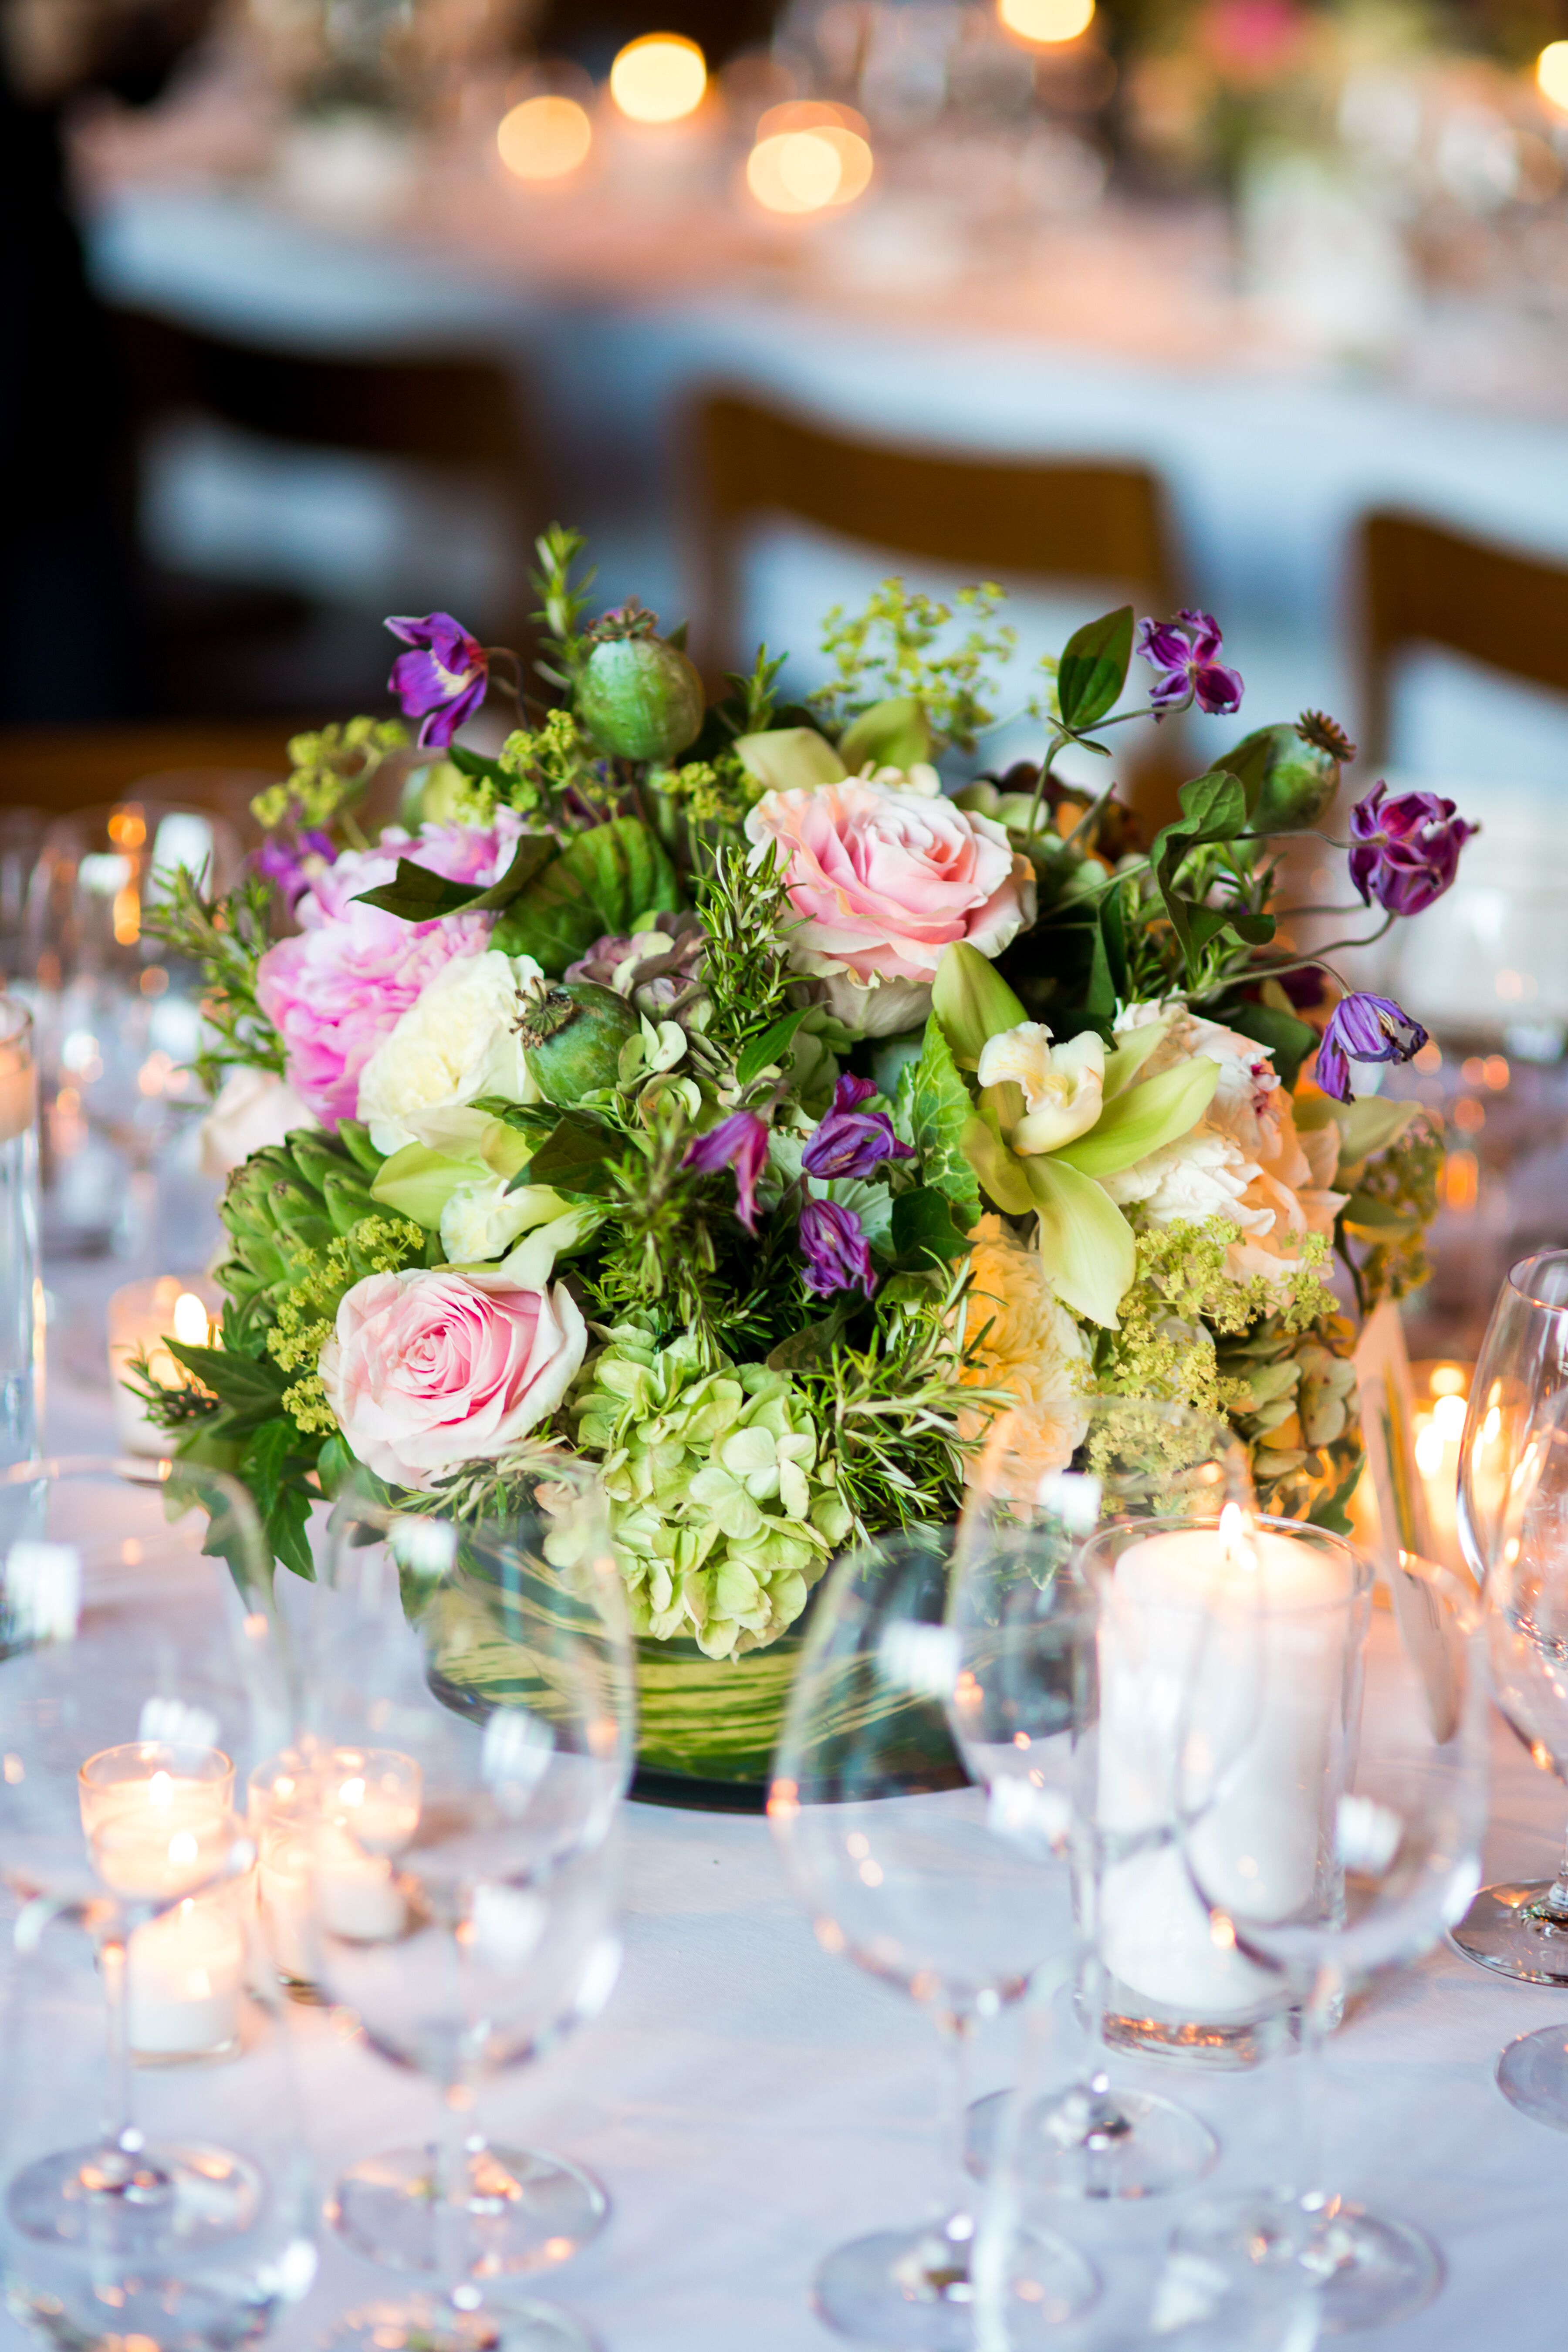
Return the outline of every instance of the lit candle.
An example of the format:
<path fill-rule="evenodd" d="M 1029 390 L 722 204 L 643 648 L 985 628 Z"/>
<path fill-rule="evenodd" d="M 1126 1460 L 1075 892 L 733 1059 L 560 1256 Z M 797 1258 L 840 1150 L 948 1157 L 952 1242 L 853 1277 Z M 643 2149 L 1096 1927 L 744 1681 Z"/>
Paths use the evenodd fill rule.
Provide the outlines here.
<path fill-rule="evenodd" d="M 1100 1882 L 1100 1953 L 1110 1976 L 1139 1999 L 1191 2021 L 1237 2022 L 1277 2003 L 1279 1980 L 1240 1952 L 1194 1887 L 1184 1855 L 1170 1832 L 1177 1813 L 1178 1743 L 1205 1727 L 1193 1717 L 1192 1683 L 1213 1618 L 1262 1618 L 1258 1671 L 1268 1696 L 1260 1720 L 1246 1725 L 1247 1770 L 1194 1833 L 1236 1857 L 1235 1908 L 1255 1917 L 1286 1917 L 1310 1897 L 1319 1864 L 1325 1780 L 1342 1692 L 1347 1616 L 1331 1606 L 1351 1596 L 1349 1559 L 1276 1531 L 1249 1529 L 1239 1511 L 1218 1527 L 1173 1529 L 1134 1539 L 1117 1558 L 1100 1618 L 1098 1822 L 1110 1856 Z M 1198 1706 L 1209 1714 L 1218 1756 L 1239 1727 L 1227 1709 L 1252 1705 L 1257 1691 L 1227 1691 L 1217 1674 L 1213 1690 L 1198 1693 Z M 1224 1874 L 1215 1873 L 1209 1891 L 1225 1899 Z"/>
<path fill-rule="evenodd" d="M 172 1455 L 177 1433 L 154 1427 L 138 1393 L 123 1384 L 132 1363 L 144 1354 L 156 1381 L 166 1386 L 194 1386 L 194 1376 L 175 1359 L 166 1343 L 169 1337 L 186 1346 L 220 1345 L 216 1324 L 207 1303 L 189 1277 L 169 1276 L 125 1286 L 112 1293 L 109 1304 L 109 1362 L 116 1442 L 124 1451 L 140 1455 Z"/>
<path fill-rule="evenodd" d="M 1463 1567 L 1458 1530 L 1458 1487 L 1461 1449 L 1472 1368 L 1457 1361 L 1412 1366 L 1416 1395 L 1414 1412 L 1414 1451 L 1415 1466 L 1426 1497 L 1433 1558 L 1453 1568 Z"/>
<path fill-rule="evenodd" d="M 37 1102 L 36 1068 L 31 1053 L 29 1034 L 24 1025 L 20 1035 L 0 1039 L 0 1145 L 10 1143 L 26 1133 L 36 1120 Z"/>
<path fill-rule="evenodd" d="M 127 2040 L 139 2058 L 213 2055 L 231 2046 L 237 2038 L 245 1948 L 241 1927 L 224 1899 L 183 1900 L 174 1909 L 135 1929 L 129 1941 L 127 1978 Z"/>
<path fill-rule="evenodd" d="M 289 1750 L 251 1776 L 250 1815 L 258 1826 L 260 1903 L 279 1971 L 293 1981 L 310 1981 L 309 1927 L 312 1888 L 318 1923 L 329 1933 L 359 1942 L 395 1941 L 407 1927 L 407 1905 L 392 1858 L 412 1841 L 421 1818 L 422 1776 L 416 1760 L 397 1751 L 339 1747 L 310 1757 Z"/>

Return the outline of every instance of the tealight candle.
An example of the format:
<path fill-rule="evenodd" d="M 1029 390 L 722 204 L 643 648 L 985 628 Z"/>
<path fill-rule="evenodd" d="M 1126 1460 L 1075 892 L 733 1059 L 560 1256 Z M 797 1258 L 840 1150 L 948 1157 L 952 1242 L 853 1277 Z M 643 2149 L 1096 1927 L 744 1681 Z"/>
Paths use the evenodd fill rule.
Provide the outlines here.
<path fill-rule="evenodd" d="M 308 1755 L 290 1749 L 253 1773 L 249 1786 L 251 1817 L 258 1828 L 259 1899 L 280 1972 L 294 1982 L 310 1982 L 309 1927 L 312 1888 L 318 1923 L 328 1933 L 358 1942 L 395 1941 L 407 1927 L 406 1902 L 391 1859 L 413 1839 L 421 1818 L 422 1776 L 416 1760 L 397 1751 L 339 1747 Z"/>
<path fill-rule="evenodd" d="M 171 1337 L 183 1345 L 208 1346 L 220 1344 L 217 1326 L 203 1278 L 168 1276 L 123 1286 L 110 1296 L 108 1309 L 108 1352 L 116 1442 L 123 1451 L 139 1455 L 165 1455 L 174 1452 L 174 1435 L 152 1424 L 141 1397 L 123 1383 L 131 1365 L 144 1354 L 153 1377 L 164 1386 L 193 1386 L 195 1380 L 165 1344 Z"/>
<path fill-rule="evenodd" d="M 222 1899 L 185 1900 L 173 1910 L 137 1928 L 129 1940 L 127 1974 L 127 2040 L 132 2053 L 141 2058 L 215 2055 L 237 2041 L 246 1946 L 239 1924 Z"/>
<path fill-rule="evenodd" d="M 1324 1780 L 1342 1693 L 1347 1616 L 1332 1605 L 1351 1598 L 1351 1558 L 1277 1531 L 1249 1528 L 1239 1511 L 1216 1527 L 1175 1528 L 1131 1541 L 1116 1559 L 1100 1621 L 1098 1824 L 1113 1855 L 1100 1885 L 1100 1950 L 1109 1974 L 1139 1999 L 1191 2020 L 1225 2023 L 1255 2015 L 1279 2000 L 1279 1979 L 1220 1936 L 1169 1832 L 1177 1810 L 1178 1742 L 1205 1727 L 1185 1715 L 1207 1618 L 1228 1611 L 1261 1618 L 1261 1664 L 1269 1696 L 1266 1718 L 1249 1730 L 1246 1781 L 1217 1801 L 1229 1813 L 1225 1842 L 1244 1853 L 1247 1884 L 1235 1891 L 1238 1911 L 1283 1918 L 1310 1897 L 1318 1868 Z M 1216 1749 L 1223 1753 L 1226 1706 L 1248 1702 L 1217 1686 L 1199 1702 L 1212 1711 Z M 1246 1838 L 1236 1834 L 1236 1815 L 1245 1818 Z"/>

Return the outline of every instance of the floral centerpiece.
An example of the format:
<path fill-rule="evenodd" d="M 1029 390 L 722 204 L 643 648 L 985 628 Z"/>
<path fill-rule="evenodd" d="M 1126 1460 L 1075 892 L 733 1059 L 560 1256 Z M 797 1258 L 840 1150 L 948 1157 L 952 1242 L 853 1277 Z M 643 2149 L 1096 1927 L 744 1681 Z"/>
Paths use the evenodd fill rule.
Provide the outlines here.
<path fill-rule="evenodd" d="M 767 653 L 710 706 L 680 643 L 634 604 L 589 623 L 574 534 L 542 540 L 542 696 L 446 615 L 393 622 L 402 722 L 359 719 L 293 743 L 294 773 L 255 803 L 267 838 L 241 887 L 216 902 L 184 876 L 159 919 L 170 946 L 204 961 L 210 987 L 209 1147 L 229 1166 L 221 1349 L 168 1343 L 189 1384 L 139 1383 L 183 1456 L 234 1470 L 253 1490 L 279 1561 L 308 1577 L 311 1508 L 355 1475 L 468 1517 L 505 1506 L 510 1475 L 551 1443 L 600 1464 L 643 1664 L 644 1758 L 656 1768 L 742 1779 L 763 1772 L 807 1598 L 837 1551 L 861 1534 L 954 1512 L 988 1416 L 1005 1402 L 1026 1413 L 1044 1467 L 1071 1459 L 1086 1392 L 1174 1396 L 1230 1416 L 1269 1509 L 1338 1526 L 1361 1464 L 1351 1359 L 1356 1313 L 1417 1280 L 1441 1146 L 1421 1114 L 1352 1092 L 1356 1068 L 1412 1056 L 1426 1033 L 1394 1003 L 1339 988 L 1324 952 L 1292 947 L 1277 898 L 1283 848 L 1325 818 L 1352 746 L 1321 714 L 1246 734 L 1145 846 L 1112 780 L 1091 793 L 1054 771 L 1068 744 L 1109 755 L 1137 648 L 1154 714 L 1235 711 L 1243 690 L 1205 614 L 1136 625 L 1130 607 L 1087 625 L 1038 676 L 1039 760 L 944 791 L 935 761 L 974 770 L 1006 631 L 991 587 L 948 609 L 888 582 L 863 614 L 828 616 L 829 678 L 805 706 L 782 707 Z M 1350 878 L 1387 924 L 1445 889 L 1468 830 L 1446 801 L 1375 790 L 1352 814 Z M 491 757 L 457 740 L 487 697 L 510 698 L 519 721 Z"/>

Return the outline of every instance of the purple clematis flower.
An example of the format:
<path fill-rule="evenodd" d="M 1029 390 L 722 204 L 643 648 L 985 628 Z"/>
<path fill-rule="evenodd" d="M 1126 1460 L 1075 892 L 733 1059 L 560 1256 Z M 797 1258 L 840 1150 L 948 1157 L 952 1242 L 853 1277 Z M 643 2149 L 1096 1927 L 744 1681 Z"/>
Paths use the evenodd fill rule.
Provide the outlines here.
<path fill-rule="evenodd" d="M 861 1112 L 858 1106 L 878 1093 L 874 1083 L 846 1074 L 838 1078 L 831 1108 L 822 1118 L 801 1157 L 805 1172 L 820 1180 L 866 1178 L 885 1160 L 915 1157 L 911 1149 L 897 1139 L 888 1115 Z"/>
<path fill-rule="evenodd" d="M 337 853 L 330 834 L 317 828 L 303 831 L 291 840 L 277 834 L 268 836 L 251 856 L 250 863 L 254 871 L 271 883 L 289 912 L 325 866 L 332 865 Z"/>
<path fill-rule="evenodd" d="M 407 717 L 423 719 L 417 740 L 422 748 L 447 749 L 460 726 L 483 704 L 488 678 L 488 657 L 484 648 L 448 614 L 436 613 L 421 617 L 388 617 L 384 625 L 413 650 L 396 657 L 387 684 Z"/>
<path fill-rule="evenodd" d="M 1385 798 L 1386 785 L 1382 780 L 1351 812 L 1350 877 L 1366 905 L 1375 900 L 1391 914 L 1409 917 L 1424 910 L 1447 891 L 1455 880 L 1460 849 L 1480 828 L 1456 816 L 1456 803 L 1428 791 L 1410 790 Z"/>
<path fill-rule="evenodd" d="M 683 1157 L 680 1166 L 706 1174 L 717 1173 L 726 1167 L 733 1168 L 736 1183 L 736 1215 L 750 1234 L 756 1234 L 756 1187 L 767 1160 L 769 1130 L 765 1123 L 754 1113 L 742 1109 L 694 1139 Z"/>
<path fill-rule="evenodd" d="M 1138 651 L 1159 674 L 1151 689 L 1151 699 L 1156 719 L 1190 708 L 1194 699 L 1203 711 L 1215 716 L 1238 709 L 1244 690 L 1240 674 L 1218 661 L 1223 649 L 1221 632 L 1211 615 L 1184 607 L 1172 622 L 1159 623 L 1148 617 L 1139 623 Z"/>
<path fill-rule="evenodd" d="M 1428 1031 L 1409 1017 L 1394 1001 L 1358 991 L 1344 997 L 1334 1009 L 1316 1055 L 1316 1082 L 1324 1093 L 1342 1102 L 1352 1099 L 1349 1062 L 1381 1063 L 1410 1061 L 1427 1042 Z"/>
<path fill-rule="evenodd" d="M 807 1201 L 800 1214 L 799 1234 L 806 1289 L 815 1297 L 825 1297 L 859 1286 L 869 1298 L 878 1285 L 868 1245 L 859 1218 L 853 1211 L 826 1201 Z"/>

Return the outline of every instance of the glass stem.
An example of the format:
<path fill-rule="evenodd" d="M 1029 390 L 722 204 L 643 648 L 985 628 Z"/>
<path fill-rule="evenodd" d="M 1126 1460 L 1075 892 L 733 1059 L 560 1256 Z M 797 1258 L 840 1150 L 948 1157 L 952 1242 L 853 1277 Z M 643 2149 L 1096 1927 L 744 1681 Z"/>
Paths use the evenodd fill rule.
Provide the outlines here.
<path fill-rule="evenodd" d="M 435 2247 L 437 2272 L 452 2303 L 460 2310 L 476 2309 L 482 2297 L 469 2276 L 470 2234 L 468 2162 L 475 2098 L 471 2085 L 458 2082 L 442 2087 L 441 2137 L 434 2151 L 432 2189 L 436 2199 Z"/>
<path fill-rule="evenodd" d="M 1289 2168 L 1280 2191 L 1288 2200 L 1317 2206 L 1325 2195 L 1323 2136 L 1324 2046 L 1334 2010 L 1342 1989 L 1342 1973 L 1336 1961 L 1324 1960 L 1315 1972 L 1300 2011 L 1300 2052 L 1296 2065 L 1295 2123 L 1285 2161 Z"/>
<path fill-rule="evenodd" d="M 968 2123 L 970 2054 L 973 2026 L 970 2017 L 952 2011 L 938 2018 L 943 2057 L 941 2106 L 941 2144 L 942 2182 L 934 2217 L 940 2221 L 972 2212 L 974 2201 L 973 2184 L 965 2167 Z"/>
<path fill-rule="evenodd" d="M 128 1963 L 129 1935 L 122 1921 L 110 1932 L 100 1947 L 100 1968 L 105 1995 L 108 2074 L 108 2107 L 104 2138 L 113 2148 L 132 2155 L 142 2143 L 135 2125 L 132 2056 L 129 2033 Z"/>
<path fill-rule="evenodd" d="M 1565 1836 L 1563 1851 L 1559 1860 L 1555 1877 L 1551 1886 L 1536 1906 L 1538 1911 L 1554 1921 L 1568 1923 L 1568 1836 Z"/>

